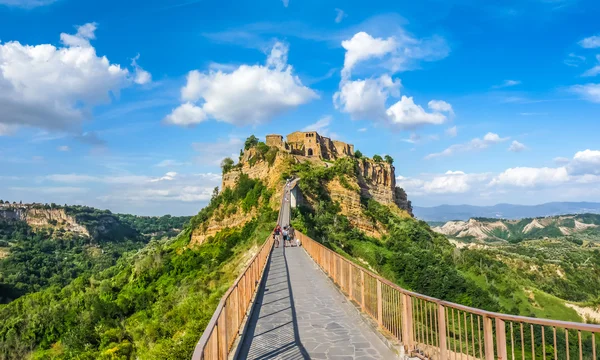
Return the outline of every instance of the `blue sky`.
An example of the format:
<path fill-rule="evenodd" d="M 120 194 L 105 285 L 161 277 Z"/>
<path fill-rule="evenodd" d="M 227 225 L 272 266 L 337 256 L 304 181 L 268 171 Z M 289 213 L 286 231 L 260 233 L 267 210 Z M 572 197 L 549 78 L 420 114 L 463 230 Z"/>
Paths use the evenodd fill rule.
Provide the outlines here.
<path fill-rule="evenodd" d="M 149 215 L 195 213 L 208 202 L 212 189 L 220 184 L 219 160 L 238 153 L 244 138 L 251 134 L 287 133 L 300 129 L 315 129 L 328 136 L 349 142 L 366 154 L 390 154 L 395 160 L 398 184 L 406 189 L 414 205 L 519 203 L 534 204 L 552 201 L 600 201 L 600 28 L 598 21 L 600 2 L 581 0 L 459 1 L 321 1 L 277 0 L 245 2 L 204 0 L 142 1 L 0 0 L 0 200 L 84 204 L 115 211 Z"/>

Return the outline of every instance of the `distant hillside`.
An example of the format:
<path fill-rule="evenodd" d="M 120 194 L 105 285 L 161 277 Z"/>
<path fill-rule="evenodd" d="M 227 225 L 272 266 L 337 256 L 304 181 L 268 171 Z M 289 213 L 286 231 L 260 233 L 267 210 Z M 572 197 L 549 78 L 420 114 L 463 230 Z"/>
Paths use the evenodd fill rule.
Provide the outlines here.
<path fill-rule="evenodd" d="M 582 242 L 581 238 L 587 236 L 595 239 L 600 237 L 600 214 L 579 214 L 577 215 L 566 215 L 549 217 L 529 218 L 518 220 L 479 218 L 473 218 L 467 221 L 449 221 L 441 226 L 437 226 L 432 230 L 450 237 L 476 241 L 499 241 L 504 240 L 512 242 L 518 242 L 525 239 L 555 238 L 574 235 L 573 241 Z"/>
<path fill-rule="evenodd" d="M 600 203 L 584 202 L 553 202 L 537 205 L 527 205 L 499 204 L 492 206 L 450 205 L 442 205 L 434 207 L 423 207 L 413 206 L 413 214 L 419 219 L 426 221 L 437 221 L 466 220 L 477 217 L 492 218 L 516 219 L 554 216 L 567 214 L 600 213 Z"/>

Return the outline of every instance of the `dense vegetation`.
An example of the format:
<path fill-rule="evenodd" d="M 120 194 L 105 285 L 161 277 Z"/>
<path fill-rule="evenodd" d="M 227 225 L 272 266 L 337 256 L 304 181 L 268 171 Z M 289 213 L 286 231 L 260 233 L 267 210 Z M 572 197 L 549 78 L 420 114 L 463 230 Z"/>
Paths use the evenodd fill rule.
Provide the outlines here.
<path fill-rule="evenodd" d="M 371 199 L 363 198 L 363 205 L 366 215 L 386 226 L 389 234 L 380 240 L 368 237 L 361 232 L 351 227 L 347 218 L 341 214 L 339 205 L 331 201 L 324 185 L 335 178 L 343 184 L 343 179 L 347 180 L 356 176 L 357 167 L 355 159 L 345 158 L 336 161 L 334 165 L 326 168 L 312 165 L 308 162 L 294 165 L 292 173 L 302 179 L 299 185 L 304 195 L 308 197 L 315 206 L 303 207 L 294 212 L 294 225 L 316 240 L 354 259 L 362 259 L 387 278 L 407 288 L 433 296 L 491 310 L 499 310 L 499 304 L 471 280 L 456 269 L 453 259 L 454 247 L 442 236 L 431 231 L 426 223 L 394 214 L 388 207 L 382 205 Z"/>
<path fill-rule="evenodd" d="M 149 238 L 172 237 L 176 236 L 192 218 L 191 216 L 177 216 L 165 215 L 160 217 L 156 216 L 139 216 L 127 214 L 115 214 L 121 222 L 128 225 L 139 232 L 140 234 Z"/>
<path fill-rule="evenodd" d="M 261 182 L 242 177 L 235 188 L 214 195 L 210 204 L 195 216 L 177 238 L 170 240 L 154 240 L 141 250 L 123 257 L 113 266 L 99 272 L 85 272 L 66 286 L 52 285 L 44 290 L 24 296 L 6 305 L 0 305 L 0 359 L 20 359 L 29 356 L 34 359 L 65 358 L 70 359 L 189 359 L 197 341 L 215 309 L 219 300 L 247 259 L 246 253 L 262 244 L 273 227 L 277 214 L 266 205 L 271 195 Z M 257 209 L 257 216 L 241 228 L 222 230 L 199 247 L 189 248 L 190 235 L 193 229 L 213 213 L 231 205 Z"/>

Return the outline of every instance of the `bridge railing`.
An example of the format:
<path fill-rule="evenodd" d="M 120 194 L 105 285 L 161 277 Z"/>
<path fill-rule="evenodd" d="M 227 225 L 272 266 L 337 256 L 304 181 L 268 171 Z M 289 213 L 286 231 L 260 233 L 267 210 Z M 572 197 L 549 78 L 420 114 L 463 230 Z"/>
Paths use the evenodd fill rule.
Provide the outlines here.
<path fill-rule="evenodd" d="M 254 299 L 254 295 L 259 286 L 274 243 L 273 234 L 271 233 L 257 254 L 255 254 L 248 265 L 224 295 L 202 335 L 192 356 L 192 360 L 224 360 L 228 358 L 244 324 L 248 319 Z M 284 200 L 286 192 L 284 188 L 281 200 L 277 223 L 280 224 L 282 220 L 283 209 L 286 204 Z"/>
<path fill-rule="evenodd" d="M 389 335 L 401 342 L 407 351 L 420 358 L 445 360 L 472 359 L 492 360 L 497 359 L 590 360 L 596 360 L 600 354 L 598 343 L 600 326 L 596 325 L 518 316 L 491 312 L 441 300 L 405 290 L 368 270 L 348 260 L 305 235 L 297 231 L 298 236 L 307 252 L 322 269 L 340 288 L 345 295 L 359 305 L 364 313 L 368 314 Z"/>

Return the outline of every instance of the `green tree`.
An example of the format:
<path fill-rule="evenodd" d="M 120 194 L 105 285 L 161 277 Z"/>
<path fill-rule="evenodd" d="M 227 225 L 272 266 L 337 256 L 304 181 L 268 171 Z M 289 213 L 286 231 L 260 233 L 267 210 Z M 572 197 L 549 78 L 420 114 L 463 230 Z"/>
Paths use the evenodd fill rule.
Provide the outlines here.
<path fill-rule="evenodd" d="M 391 165 L 393 164 L 394 160 L 390 155 L 385 155 L 384 160 Z"/>
<path fill-rule="evenodd" d="M 222 173 L 225 174 L 229 172 L 233 169 L 234 163 L 234 162 L 231 158 L 227 157 L 224 159 L 223 159 L 221 163 Z"/>
<path fill-rule="evenodd" d="M 354 154 L 355 157 L 359 159 L 363 157 L 363 154 L 358 150 L 356 150 Z"/>
<path fill-rule="evenodd" d="M 373 156 L 373 160 L 378 163 L 383 162 L 383 158 L 379 155 L 378 156 L 377 154 Z"/>
<path fill-rule="evenodd" d="M 244 149 L 247 150 L 257 145 L 259 141 L 259 140 L 256 136 L 252 135 L 246 139 Z"/>

